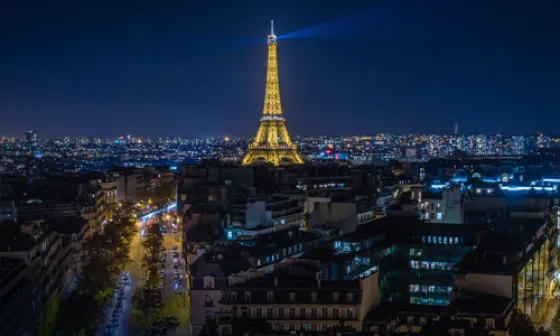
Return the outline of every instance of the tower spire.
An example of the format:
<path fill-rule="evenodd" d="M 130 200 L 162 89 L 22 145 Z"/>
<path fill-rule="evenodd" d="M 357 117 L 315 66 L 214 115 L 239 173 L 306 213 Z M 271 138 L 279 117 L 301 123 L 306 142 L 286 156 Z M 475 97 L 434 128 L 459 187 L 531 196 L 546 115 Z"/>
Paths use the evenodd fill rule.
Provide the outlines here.
<path fill-rule="evenodd" d="M 271 35 L 274 36 L 274 20 L 271 20 Z"/>

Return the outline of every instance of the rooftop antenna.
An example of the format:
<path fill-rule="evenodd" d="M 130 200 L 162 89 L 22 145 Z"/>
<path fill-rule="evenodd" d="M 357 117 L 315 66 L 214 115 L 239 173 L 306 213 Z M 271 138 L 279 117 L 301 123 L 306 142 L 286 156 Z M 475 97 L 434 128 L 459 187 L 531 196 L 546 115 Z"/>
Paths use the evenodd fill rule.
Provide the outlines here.
<path fill-rule="evenodd" d="M 274 20 L 271 20 L 271 35 L 274 36 Z"/>

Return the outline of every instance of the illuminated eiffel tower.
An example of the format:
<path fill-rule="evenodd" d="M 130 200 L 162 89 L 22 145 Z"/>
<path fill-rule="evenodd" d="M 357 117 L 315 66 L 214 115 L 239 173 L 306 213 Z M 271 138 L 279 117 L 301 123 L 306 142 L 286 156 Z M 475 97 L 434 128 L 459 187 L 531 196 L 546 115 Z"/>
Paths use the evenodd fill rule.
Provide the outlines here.
<path fill-rule="evenodd" d="M 265 96 L 263 110 L 259 128 L 252 144 L 249 144 L 249 149 L 242 161 L 242 165 L 250 165 L 257 162 L 264 162 L 269 163 L 275 166 L 295 164 L 302 164 L 303 162 L 297 152 L 297 146 L 291 142 L 286 126 L 286 121 L 282 114 L 279 86 L 277 56 L 277 39 L 274 33 L 273 26 L 273 22 L 271 22 L 271 33 L 267 36 L 268 50 L 268 55 Z"/>

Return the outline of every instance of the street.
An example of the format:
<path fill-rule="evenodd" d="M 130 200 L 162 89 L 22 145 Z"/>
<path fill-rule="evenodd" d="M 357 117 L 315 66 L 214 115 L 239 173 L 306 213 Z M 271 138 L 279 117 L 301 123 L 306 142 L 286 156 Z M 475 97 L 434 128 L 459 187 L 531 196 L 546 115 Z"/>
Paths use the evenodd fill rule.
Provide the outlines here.
<path fill-rule="evenodd" d="M 172 208 L 168 208 L 168 212 L 163 218 L 164 236 L 163 245 L 166 249 L 165 256 L 165 267 L 160 270 L 165 274 L 162 280 L 164 306 L 159 316 L 173 316 L 178 318 L 179 322 L 179 327 L 168 330 L 168 335 L 190 335 L 189 311 L 188 294 L 186 291 L 185 272 L 185 261 L 181 252 L 182 246 L 181 237 L 174 223 L 176 217 Z M 154 215 L 163 212 L 159 210 L 146 215 L 142 216 L 138 222 L 138 233 L 133 239 L 131 243 L 130 254 L 131 262 L 128 268 L 131 276 L 131 282 L 135 288 L 141 288 L 145 279 L 145 274 L 141 267 L 143 254 L 142 247 L 142 236 L 147 225 L 155 224 L 158 217 Z M 143 331 L 139 330 L 130 331 L 130 336 L 142 335 Z M 127 321 L 130 321 L 130 312 L 128 312 Z M 131 300 L 132 296 L 131 294 L 127 299 Z M 174 245 L 176 248 L 176 253 L 174 253 Z"/>
<path fill-rule="evenodd" d="M 165 250 L 165 262 L 161 261 L 161 271 L 164 275 L 162 280 L 163 300 L 163 307 L 159 316 L 173 316 L 179 320 L 179 326 L 168 330 L 169 336 L 190 335 L 190 318 L 188 296 L 185 267 L 186 263 L 181 252 L 182 246 L 182 237 L 176 225 L 176 217 L 172 206 L 162 210 L 154 211 L 143 216 L 136 222 L 138 233 L 133 236 L 131 241 L 129 255 L 131 261 L 127 267 L 122 279 L 126 277 L 126 281 L 119 280 L 120 284 L 110 305 L 106 310 L 106 317 L 99 329 L 98 335 L 103 336 L 113 335 L 126 336 L 142 336 L 145 331 L 134 327 L 130 324 L 132 307 L 132 299 L 134 291 L 143 287 L 146 276 L 142 266 L 143 253 L 142 240 L 148 225 L 157 224 L 158 218 L 157 214 L 164 213 L 160 222 L 163 228 L 163 246 Z M 118 309 L 121 313 L 113 312 Z"/>
<path fill-rule="evenodd" d="M 178 232 L 173 233 L 173 220 L 168 220 L 165 225 L 166 233 L 164 236 L 164 246 L 166 250 L 165 277 L 163 282 L 164 294 L 164 307 L 161 314 L 163 316 L 174 316 L 178 318 L 180 324 L 178 328 L 168 330 L 170 335 L 189 335 L 190 326 L 189 319 L 190 315 L 189 311 L 188 296 L 186 290 L 186 284 L 185 261 L 181 252 L 182 247 L 181 236 Z M 176 216 L 170 216 L 174 219 Z"/>

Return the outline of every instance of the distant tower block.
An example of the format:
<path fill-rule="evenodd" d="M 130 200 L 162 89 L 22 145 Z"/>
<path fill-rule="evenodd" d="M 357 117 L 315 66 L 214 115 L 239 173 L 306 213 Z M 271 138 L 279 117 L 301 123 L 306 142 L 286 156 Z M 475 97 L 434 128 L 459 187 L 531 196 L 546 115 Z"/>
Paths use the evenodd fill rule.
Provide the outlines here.
<path fill-rule="evenodd" d="M 454 124 L 454 134 L 457 135 L 458 135 L 459 124 L 460 123 L 456 122 Z"/>
<path fill-rule="evenodd" d="M 263 162 L 269 163 L 275 166 L 285 165 L 302 164 L 303 161 L 297 152 L 297 146 L 291 142 L 286 126 L 286 121 L 282 113 L 279 85 L 277 57 L 277 41 L 272 20 L 271 25 L 271 33 L 267 36 L 268 50 L 268 54 L 265 95 L 263 110 L 259 128 L 253 142 L 248 147 L 248 151 L 242 161 L 242 165 L 250 165 L 254 163 Z"/>

